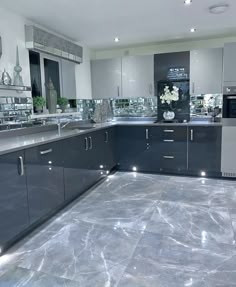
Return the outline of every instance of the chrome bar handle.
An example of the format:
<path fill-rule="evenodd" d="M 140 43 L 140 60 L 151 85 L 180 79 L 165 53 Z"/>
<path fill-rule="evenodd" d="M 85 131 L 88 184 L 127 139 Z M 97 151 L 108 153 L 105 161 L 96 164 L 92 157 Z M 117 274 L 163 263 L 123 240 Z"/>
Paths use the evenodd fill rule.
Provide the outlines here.
<path fill-rule="evenodd" d="M 87 152 L 89 148 L 88 145 L 88 138 L 86 136 L 84 140 L 85 140 L 85 149 Z"/>
<path fill-rule="evenodd" d="M 40 151 L 41 156 L 42 155 L 45 155 L 51 153 L 52 153 L 53 150 L 51 149 L 47 149 L 49 150 Z"/>
<path fill-rule="evenodd" d="M 167 142 L 174 142 L 174 140 L 167 140 L 165 139 L 162 141 Z"/>
<path fill-rule="evenodd" d="M 109 141 L 109 135 L 107 131 L 105 133 L 105 143 L 108 143 Z"/>
<path fill-rule="evenodd" d="M 149 85 L 149 95 L 152 95 L 153 93 L 153 86 L 151 82 Z"/>
<path fill-rule="evenodd" d="M 174 159 L 176 157 L 172 156 L 163 156 L 164 159 Z"/>
<path fill-rule="evenodd" d="M 196 93 L 195 92 L 195 84 L 196 83 L 192 82 L 192 94 Z"/>
<path fill-rule="evenodd" d="M 190 134 L 190 140 L 193 141 L 194 139 L 194 134 L 193 129 L 191 129 Z"/>
<path fill-rule="evenodd" d="M 120 97 L 120 88 L 121 87 L 117 86 L 117 96 Z"/>
<path fill-rule="evenodd" d="M 164 130 L 165 133 L 173 133 L 174 131 L 175 130 L 171 130 L 167 129 L 169 130 Z"/>
<path fill-rule="evenodd" d="M 18 159 L 20 164 L 20 168 L 19 173 L 20 176 L 24 176 L 24 161 L 22 156 L 21 155 Z"/>
<path fill-rule="evenodd" d="M 93 147 L 92 138 L 93 137 L 89 137 L 89 148 L 91 151 Z"/>
<path fill-rule="evenodd" d="M 146 129 L 146 140 L 149 140 L 149 129 Z"/>

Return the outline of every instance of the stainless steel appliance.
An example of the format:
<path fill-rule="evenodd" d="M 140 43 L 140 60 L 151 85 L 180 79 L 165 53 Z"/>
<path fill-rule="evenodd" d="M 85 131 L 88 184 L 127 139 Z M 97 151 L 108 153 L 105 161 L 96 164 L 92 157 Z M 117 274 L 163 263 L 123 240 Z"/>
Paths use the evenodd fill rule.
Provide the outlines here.
<path fill-rule="evenodd" d="M 232 86 L 228 87 L 224 87 L 223 104 L 223 125 L 236 125 L 236 86 Z"/>

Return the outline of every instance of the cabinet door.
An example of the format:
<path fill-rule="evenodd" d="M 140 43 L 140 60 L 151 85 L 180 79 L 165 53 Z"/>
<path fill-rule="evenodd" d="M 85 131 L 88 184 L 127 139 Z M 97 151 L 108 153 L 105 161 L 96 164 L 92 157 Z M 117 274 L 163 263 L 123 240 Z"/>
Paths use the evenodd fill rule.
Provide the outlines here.
<path fill-rule="evenodd" d="M 25 152 L 27 171 L 27 181 L 28 193 L 29 207 L 30 223 L 32 223 L 43 217 L 63 203 L 64 199 L 64 185 L 63 170 L 62 153 L 61 142 L 52 143 L 44 145 L 27 149 Z"/>
<path fill-rule="evenodd" d="M 188 167 L 190 171 L 197 171 L 200 175 L 201 171 L 210 172 L 221 172 L 221 149 L 222 127 L 208 127 L 198 126 L 196 127 L 189 127 L 189 142 L 188 151 L 189 149 L 188 156 Z"/>
<path fill-rule="evenodd" d="M 115 127 L 113 127 L 103 131 L 104 135 L 104 143 L 105 141 L 104 150 L 105 169 L 107 171 L 109 171 L 115 167 L 117 163 L 116 158 L 116 148 L 115 144 L 116 140 L 116 132 Z"/>
<path fill-rule="evenodd" d="M 213 48 L 215 49 L 210 49 L 194 50 L 190 52 L 190 78 L 191 86 L 190 93 L 195 95 L 204 94 L 216 94 L 222 93 L 223 87 L 222 89 L 223 71 L 223 48 Z"/>
<path fill-rule="evenodd" d="M 122 97 L 121 92 L 122 94 L 121 87 L 121 58 L 114 58 L 116 59 L 95 60 L 91 61 L 91 71 L 92 91 L 92 95 L 93 99 L 116 98 Z"/>
<path fill-rule="evenodd" d="M 134 166 L 140 171 L 148 171 L 149 165 L 149 159 L 148 155 L 149 149 L 148 139 L 149 135 L 149 131 L 148 127 L 132 126 L 118 126 L 117 129 L 117 151 L 118 151 L 117 155 L 118 165 L 121 170 L 132 170 Z"/>
<path fill-rule="evenodd" d="M 230 84 L 228 82 L 232 82 L 232 85 L 235 85 L 236 81 L 236 43 L 226 43 L 224 47 L 224 82 L 227 82 L 226 84 Z"/>
<path fill-rule="evenodd" d="M 88 188 L 94 184 L 94 174 L 91 172 L 90 167 L 91 154 L 89 148 L 88 136 L 86 135 L 74 137 L 64 140 L 62 144 L 63 145 L 64 165 L 65 194 L 65 199 L 69 200 L 84 193 Z"/>
<path fill-rule="evenodd" d="M 187 170 L 187 127 L 166 126 L 164 127 L 161 126 L 157 127 L 151 127 L 150 134 L 151 139 L 150 144 L 150 168 L 152 172 L 165 171 L 179 172 L 182 171 Z"/>
<path fill-rule="evenodd" d="M 130 56 L 122 58 L 122 96 L 126 98 L 135 97 L 133 98 L 142 97 L 150 97 L 154 96 L 154 55 L 148 55 L 146 56 Z"/>
<path fill-rule="evenodd" d="M 76 99 L 76 90 L 75 71 L 75 63 L 66 60 L 62 60 L 61 71 L 62 69 L 62 96 L 68 99 Z"/>
<path fill-rule="evenodd" d="M 12 239 L 26 228 L 29 226 L 28 206 L 27 199 L 27 195 L 26 178 L 23 165 L 24 157 L 24 152 L 21 151 L 0 156 L 0 181 L 1 185 L 0 194 L 0 247 L 2 248 L 8 241 Z"/>

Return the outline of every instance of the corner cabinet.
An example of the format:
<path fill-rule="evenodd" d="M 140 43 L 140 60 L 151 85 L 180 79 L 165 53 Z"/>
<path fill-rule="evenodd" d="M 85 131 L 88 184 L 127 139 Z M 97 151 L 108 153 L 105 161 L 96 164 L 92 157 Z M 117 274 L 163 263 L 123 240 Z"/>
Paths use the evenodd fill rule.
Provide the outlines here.
<path fill-rule="evenodd" d="M 223 48 L 214 48 L 212 49 L 192 50 L 190 53 L 190 92 L 192 95 L 209 94 L 221 94 L 223 90 Z"/>
<path fill-rule="evenodd" d="M 214 173 L 221 173 L 221 147 L 222 131 L 222 127 L 218 126 L 189 126 L 188 137 L 189 138 L 188 145 L 188 168 L 190 172 L 196 173 L 200 176 L 202 171 L 211 174 L 209 175 L 214 175 Z"/>
<path fill-rule="evenodd" d="M 25 157 L 27 178 L 28 196 L 29 208 L 30 224 L 31 224 L 46 216 L 53 211 L 63 204 L 64 200 L 64 179 L 63 168 L 62 153 L 61 142 L 60 141 L 31 148 L 25 150 Z"/>
<path fill-rule="evenodd" d="M 0 248 L 4 248 L 5 245 L 29 226 L 29 218 L 28 209 L 27 192 L 26 179 L 24 163 L 24 151 L 15 152 L 3 155 L 0 156 L 0 180 L 1 184 L 0 195 Z"/>
<path fill-rule="evenodd" d="M 154 55 L 147 55 L 143 56 L 128 56 L 122 58 L 122 98 L 150 97 L 154 96 Z"/>
<path fill-rule="evenodd" d="M 91 73 L 92 91 L 92 95 L 93 99 L 101 99 L 118 98 L 122 96 L 122 89 L 121 91 L 122 86 L 121 79 L 122 68 L 121 58 L 113 58 L 115 59 L 95 60 L 91 60 Z"/>

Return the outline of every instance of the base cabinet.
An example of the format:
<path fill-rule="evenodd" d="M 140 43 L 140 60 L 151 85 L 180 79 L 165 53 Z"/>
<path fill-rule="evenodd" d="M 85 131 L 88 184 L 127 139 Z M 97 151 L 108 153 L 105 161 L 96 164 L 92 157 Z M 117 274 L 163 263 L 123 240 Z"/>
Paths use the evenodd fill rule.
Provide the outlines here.
<path fill-rule="evenodd" d="M 177 173 L 182 172 L 187 170 L 187 127 L 172 126 L 168 126 L 162 127 L 163 126 L 151 127 L 149 132 L 150 136 L 150 170 L 153 172 L 173 172 Z"/>
<path fill-rule="evenodd" d="M 29 226 L 29 216 L 28 211 L 27 192 L 26 179 L 24 165 L 24 152 L 19 151 L 0 156 L 0 181 L 1 185 L 0 194 L 0 248 L 4 248 L 7 243 L 23 231 Z"/>
<path fill-rule="evenodd" d="M 30 225 L 48 214 L 54 210 L 61 205 L 64 201 L 64 187 L 63 168 L 61 142 L 57 142 L 49 144 L 43 145 L 37 147 L 26 149 L 25 153 L 27 172 L 28 199 L 29 203 L 29 207 Z"/>
<path fill-rule="evenodd" d="M 117 126 L 117 153 L 118 165 L 119 169 L 124 170 L 132 170 L 135 166 L 138 171 L 147 171 L 150 166 L 149 155 L 148 157 L 149 152 L 148 131 L 148 127 L 142 126 Z"/>
<path fill-rule="evenodd" d="M 113 127 L 111 128 L 110 128 L 103 130 L 104 144 L 104 168 L 106 171 L 110 171 L 111 170 L 117 165 L 116 146 L 116 138 L 117 140 L 116 133 L 116 129 L 117 128 Z"/>
<path fill-rule="evenodd" d="M 222 131 L 222 127 L 198 126 L 189 126 L 188 136 L 189 140 L 188 145 L 188 167 L 189 171 L 192 171 L 200 175 L 202 171 L 210 173 L 221 173 L 221 147 Z"/>

